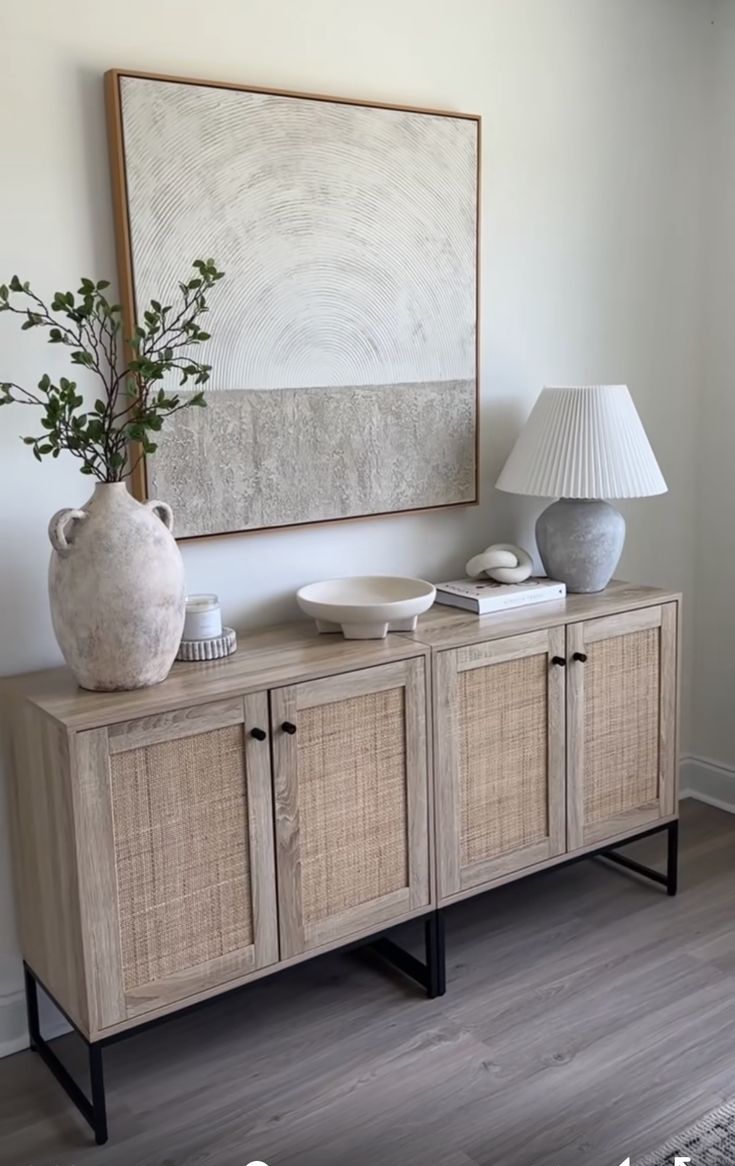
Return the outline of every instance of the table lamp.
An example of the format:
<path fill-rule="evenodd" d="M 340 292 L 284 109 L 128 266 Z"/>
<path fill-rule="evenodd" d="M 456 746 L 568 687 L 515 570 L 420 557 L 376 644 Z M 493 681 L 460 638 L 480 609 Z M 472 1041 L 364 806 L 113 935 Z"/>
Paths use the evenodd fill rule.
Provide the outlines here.
<path fill-rule="evenodd" d="M 626 385 L 596 385 L 588 386 L 546 386 L 542 390 L 497 480 L 496 487 L 506 492 L 559 499 L 542 512 L 536 523 L 536 541 L 548 577 L 565 582 L 569 592 L 598 592 L 606 587 L 619 561 L 625 539 L 625 523 L 622 515 L 603 498 L 622 499 L 663 494 L 667 487 L 630 394 Z"/>

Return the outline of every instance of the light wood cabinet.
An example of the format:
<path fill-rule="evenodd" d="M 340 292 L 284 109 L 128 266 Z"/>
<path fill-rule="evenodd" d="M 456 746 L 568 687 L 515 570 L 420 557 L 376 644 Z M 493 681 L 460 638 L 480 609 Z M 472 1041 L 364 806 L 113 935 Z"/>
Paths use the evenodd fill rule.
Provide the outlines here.
<path fill-rule="evenodd" d="M 277 689 L 272 692 L 275 798 L 281 952 L 285 958 L 337 941 L 367 928 L 377 929 L 392 919 L 429 905 L 428 801 L 424 666 L 422 660 L 409 660 Z"/>
<path fill-rule="evenodd" d="M 566 849 L 565 802 L 565 678 L 563 666 L 551 662 L 565 656 L 565 628 L 557 627 L 438 653 L 435 675 L 438 869 L 440 895 L 443 899 L 563 853 Z"/>
<path fill-rule="evenodd" d="M 331 947 L 354 942 L 410 919 L 426 916 L 427 949 L 442 960 L 437 907 L 676 818 L 678 595 L 615 583 L 599 596 L 582 596 L 482 618 L 436 606 L 412 632 L 377 641 L 344 641 L 299 623 L 246 635 L 234 657 L 208 665 L 178 664 L 164 684 L 132 693 L 84 693 L 63 668 L 16 678 L 3 684 L 16 756 L 10 784 L 12 835 L 23 959 L 92 1044 Z M 400 965 L 416 976 L 417 961 L 404 953 Z"/>
<path fill-rule="evenodd" d="M 676 785 L 676 680 L 677 629 L 676 604 L 671 603 L 572 624 L 567 630 L 568 684 L 568 846 L 571 851 L 651 824 L 675 811 Z"/>
<path fill-rule="evenodd" d="M 430 794 L 426 648 L 403 638 L 356 643 L 319 635 L 305 624 L 253 634 L 236 656 L 216 664 L 175 666 L 171 678 L 155 688 L 122 694 L 82 693 L 63 669 L 16 679 L 6 689 L 12 703 L 16 761 L 11 789 L 16 878 L 24 960 L 86 1038 L 94 1042 L 223 991 L 315 952 L 356 940 L 426 912 L 433 902 L 430 869 Z"/>
<path fill-rule="evenodd" d="M 423 635 L 435 643 L 434 728 L 438 902 L 444 903 L 628 835 L 675 816 L 677 796 L 677 698 L 678 602 L 639 606 L 611 615 L 594 616 L 594 598 L 579 597 L 594 618 L 573 620 L 553 627 L 486 638 L 488 625 L 459 616 L 454 623 L 439 615 Z M 472 630 L 475 641 L 453 649 L 445 646 L 453 637 L 465 639 Z M 523 626 L 517 613 L 509 613 L 508 624 Z M 526 615 L 527 623 L 544 619 L 543 612 Z M 607 596 L 597 601 L 604 611 Z"/>

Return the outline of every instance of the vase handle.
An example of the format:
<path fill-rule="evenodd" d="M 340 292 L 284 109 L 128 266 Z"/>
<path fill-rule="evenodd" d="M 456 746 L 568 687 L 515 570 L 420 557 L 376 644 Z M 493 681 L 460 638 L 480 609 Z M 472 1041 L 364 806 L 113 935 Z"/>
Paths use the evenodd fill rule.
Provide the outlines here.
<path fill-rule="evenodd" d="M 173 530 L 174 521 L 172 509 L 167 503 L 157 500 L 149 500 L 143 504 L 155 513 L 170 532 Z"/>
<path fill-rule="evenodd" d="M 67 557 L 71 552 L 73 545 L 73 541 L 68 541 L 66 534 L 70 534 L 74 523 L 84 521 L 88 516 L 87 512 L 79 509 L 65 508 L 55 513 L 49 523 L 48 532 L 50 541 L 55 551 L 62 557 Z"/>

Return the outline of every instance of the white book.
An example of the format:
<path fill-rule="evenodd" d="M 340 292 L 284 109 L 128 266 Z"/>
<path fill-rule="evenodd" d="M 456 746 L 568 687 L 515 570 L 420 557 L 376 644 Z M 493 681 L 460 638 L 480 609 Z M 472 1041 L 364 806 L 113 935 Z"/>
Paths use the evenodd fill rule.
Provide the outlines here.
<path fill-rule="evenodd" d="M 469 610 L 477 614 L 486 614 L 563 598 L 566 594 L 566 584 L 544 577 L 533 577 L 521 583 L 509 584 L 498 583 L 488 578 L 476 580 L 464 579 L 436 584 L 436 602 Z"/>

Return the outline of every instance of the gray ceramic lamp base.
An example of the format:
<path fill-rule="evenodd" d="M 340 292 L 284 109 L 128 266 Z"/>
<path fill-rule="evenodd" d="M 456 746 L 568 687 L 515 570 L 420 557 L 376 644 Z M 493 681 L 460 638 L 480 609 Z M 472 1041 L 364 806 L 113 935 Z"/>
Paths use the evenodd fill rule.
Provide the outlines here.
<path fill-rule="evenodd" d="M 596 500 L 560 499 L 542 512 L 536 523 L 536 538 L 544 569 L 550 578 L 566 583 L 568 591 L 574 593 L 598 592 L 605 588 L 613 575 L 623 549 L 625 534 L 625 522 L 621 514 L 607 502 Z"/>

